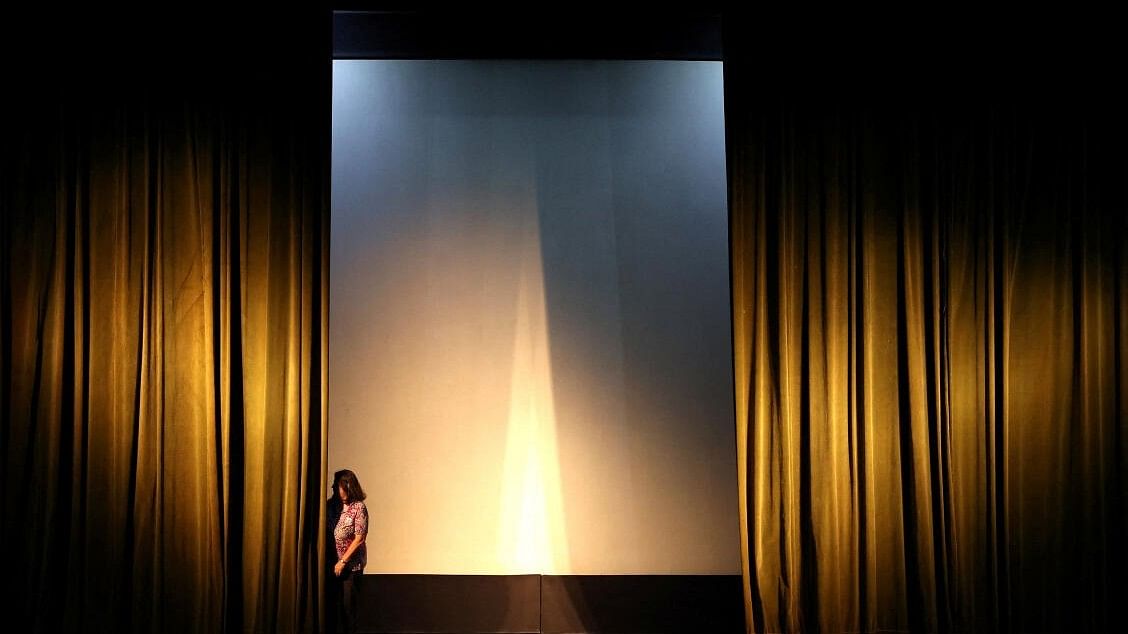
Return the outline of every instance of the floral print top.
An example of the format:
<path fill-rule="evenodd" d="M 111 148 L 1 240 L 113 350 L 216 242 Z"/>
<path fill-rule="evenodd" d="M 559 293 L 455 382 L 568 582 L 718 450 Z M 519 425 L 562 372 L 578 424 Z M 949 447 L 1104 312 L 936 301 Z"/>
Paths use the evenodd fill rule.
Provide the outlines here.
<path fill-rule="evenodd" d="M 357 534 L 367 536 L 368 528 L 368 513 L 365 505 L 361 500 L 345 504 L 333 532 L 336 550 L 338 559 L 342 558 Z M 366 564 L 366 544 L 362 543 L 351 556 L 346 566 L 348 570 L 355 572 L 361 572 Z"/>

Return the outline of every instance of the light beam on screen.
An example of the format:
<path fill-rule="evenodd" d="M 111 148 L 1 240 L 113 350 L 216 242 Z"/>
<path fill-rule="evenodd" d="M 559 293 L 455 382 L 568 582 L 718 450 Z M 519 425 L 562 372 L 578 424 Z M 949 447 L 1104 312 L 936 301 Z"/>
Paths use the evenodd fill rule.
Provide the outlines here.
<path fill-rule="evenodd" d="M 499 564 L 511 573 L 535 573 L 556 574 L 569 572 L 568 551 L 561 493 L 545 293 L 539 231 L 536 219 L 533 213 L 525 227 L 518 285 L 509 404 L 498 532 L 497 554 Z"/>

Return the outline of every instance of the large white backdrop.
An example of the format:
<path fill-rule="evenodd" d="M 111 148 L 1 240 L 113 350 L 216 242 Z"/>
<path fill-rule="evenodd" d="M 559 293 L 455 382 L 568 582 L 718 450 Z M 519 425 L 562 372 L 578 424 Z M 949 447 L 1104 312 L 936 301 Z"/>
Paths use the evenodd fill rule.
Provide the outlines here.
<path fill-rule="evenodd" d="M 355 470 L 369 497 L 369 573 L 502 574 L 736 574 L 740 572 L 732 382 L 722 71 L 720 62 L 634 61 L 338 61 L 334 62 L 329 407 L 329 466 Z"/>

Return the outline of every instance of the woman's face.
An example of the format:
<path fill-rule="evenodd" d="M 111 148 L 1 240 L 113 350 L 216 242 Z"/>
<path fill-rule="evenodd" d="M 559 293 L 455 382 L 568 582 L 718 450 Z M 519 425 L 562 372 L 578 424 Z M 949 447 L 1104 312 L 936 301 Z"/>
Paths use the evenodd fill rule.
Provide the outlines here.
<path fill-rule="evenodd" d="M 339 498 L 342 502 L 347 502 L 347 492 L 346 487 L 342 484 L 338 484 L 337 490 L 337 494 Z"/>

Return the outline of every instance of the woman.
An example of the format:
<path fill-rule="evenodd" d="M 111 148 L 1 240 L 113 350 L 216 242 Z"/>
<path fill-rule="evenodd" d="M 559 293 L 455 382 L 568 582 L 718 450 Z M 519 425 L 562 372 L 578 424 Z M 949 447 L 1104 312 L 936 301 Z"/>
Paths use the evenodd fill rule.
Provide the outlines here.
<path fill-rule="evenodd" d="M 354 632 L 356 628 L 357 581 L 363 573 L 366 562 L 366 552 L 365 541 L 368 530 L 368 512 L 363 501 L 366 497 L 355 474 L 348 469 L 337 471 L 334 475 L 333 488 L 336 500 L 329 510 L 329 520 L 336 516 L 332 529 L 336 558 L 330 581 L 332 585 L 337 631 Z"/>

